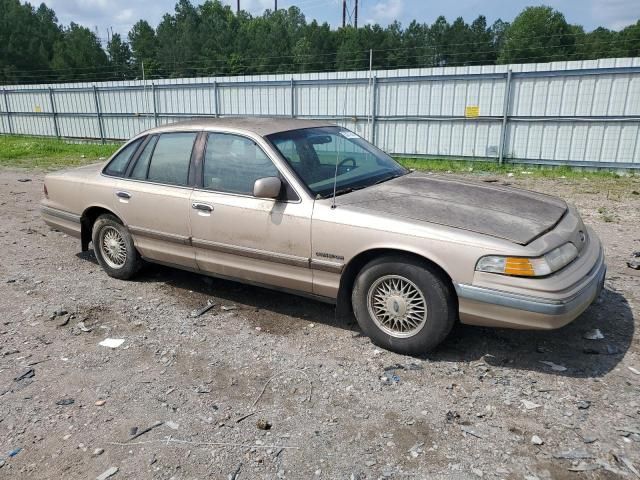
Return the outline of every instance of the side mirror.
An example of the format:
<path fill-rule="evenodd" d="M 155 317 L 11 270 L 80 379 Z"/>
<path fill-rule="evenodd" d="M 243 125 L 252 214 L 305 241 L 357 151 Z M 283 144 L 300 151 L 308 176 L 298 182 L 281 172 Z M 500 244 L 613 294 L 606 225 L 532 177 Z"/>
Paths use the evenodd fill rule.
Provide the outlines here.
<path fill-rule="evenodd" d="M 265 177 L 255 181 L 253 189 L 253 194 L 255 197 L 262 198 L 277 199 L 280 195 L 282 187 L 282 182 L 279 178 L 275 177 Z"/>

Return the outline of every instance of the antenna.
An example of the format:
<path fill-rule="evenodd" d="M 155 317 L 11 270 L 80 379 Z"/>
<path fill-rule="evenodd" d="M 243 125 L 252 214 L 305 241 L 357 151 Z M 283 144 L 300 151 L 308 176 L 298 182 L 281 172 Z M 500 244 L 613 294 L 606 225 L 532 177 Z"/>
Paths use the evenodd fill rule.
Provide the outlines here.
<path fill-rule="evenodd" d="M 334 176 L 333 192 L 331 210 L 336 208 L 335 198 L 336 199 L 337 184 L 337 180 L 339 160 L 339 151 L 337 147 L 337 140 L 336 143 L 336 156 Z M 346 118 L 346 108 L 348 88 L 349 82 L 345 73 L 345 81 L 344 85 L 345 87 L 345 91 L 343 103 L 343 114 L 342 119 Z"/>

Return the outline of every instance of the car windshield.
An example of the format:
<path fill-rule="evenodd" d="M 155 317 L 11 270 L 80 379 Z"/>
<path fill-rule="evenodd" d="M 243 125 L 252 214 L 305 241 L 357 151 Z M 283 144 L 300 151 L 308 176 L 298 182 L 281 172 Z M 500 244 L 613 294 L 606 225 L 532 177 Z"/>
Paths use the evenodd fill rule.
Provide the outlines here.
<path fill-rule="evenodd" d="M 295 171 L 314 196 L 325 198 L 333 195 L 335 177 L 336 195 L 347 193 L 406 174 L 408 171 L 396 162 L 388 155 L 354 133 L 344 128 L 328 126 L 281 132 L 267 137 Z"/>

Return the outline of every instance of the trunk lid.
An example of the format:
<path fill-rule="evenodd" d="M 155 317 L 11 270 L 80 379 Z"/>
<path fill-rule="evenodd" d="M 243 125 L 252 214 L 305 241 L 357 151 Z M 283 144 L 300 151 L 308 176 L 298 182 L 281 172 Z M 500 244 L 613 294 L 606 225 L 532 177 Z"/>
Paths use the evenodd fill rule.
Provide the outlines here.
<path fill-rule="evenodd" d="M 336 198 L 336 205 L 383 213 L 414 220 L 433 223 L 505 239 L 524 246 L 553 228 L 560 220 L 567 210 L 567 205 L 563 200 L 544 194 L 488 183 L 475 182 L 429 175 L 416 172 Z"/>

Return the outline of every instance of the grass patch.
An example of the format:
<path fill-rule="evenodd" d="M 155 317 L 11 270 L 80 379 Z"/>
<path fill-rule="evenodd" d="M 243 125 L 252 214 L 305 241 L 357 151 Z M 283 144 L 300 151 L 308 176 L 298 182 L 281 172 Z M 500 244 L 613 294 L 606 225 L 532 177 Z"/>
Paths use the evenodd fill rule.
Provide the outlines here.
<path fill-rule="evenodd" d="M 600 170 L 588 171 L 578 168 L 566 166 L 542 166 L 518 164 L 506 164 L 500 165 L 494 162 L 470 161 L 443 159 L 430 159 L 396 158 L 403 166 L 421 171 L 455 173 L 462 174 L 466 173 L 504 175 L 512 174 L 522 176 L 526 175 L 536 178 L 563 178 L 574 179 L 619 178 L 618 173 L 604 169 Z M 634 172 L 629 176 L 637 176 Z"/>
<path fill-rule="evenodd" d="M 54 169 L 77 166 L 94 163 L 108 157 L 120 147 L 121 143 L 111 143 L 105 144 L 82 142 L 73 142 L 59 139 L 42 137 L 0 135 L 0 166 L 10 167 Z M 405 167 L 429 172 L 487 175 L 517 175 L 522 178 L 526 175 L 535 178 L 557 178 L 598 180 L 621 178 L 616 172 L 604 170 L 587 171 L 566 166 L 553 167 L 512 164 L 499 165 L 495 162 L 469 161 L 445 159 L 434 159 L 396 158 Z M 631 173 L 626 178 L 636 179 L 640 177 L 637 173 Z"/>
<path fill-rule="evenodd" d="M 10 136 L 0 135 L 0 166 L 13 167 L 50 169 L 82 165 L 96 162 L 111 155 L 121 145 L 114 143 L 105 144 L 89 143 L 72 143 L 68 141 L 51 138 L 24 136 Z"/>

